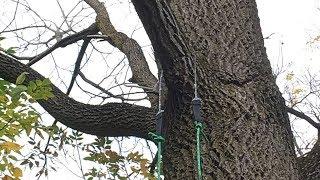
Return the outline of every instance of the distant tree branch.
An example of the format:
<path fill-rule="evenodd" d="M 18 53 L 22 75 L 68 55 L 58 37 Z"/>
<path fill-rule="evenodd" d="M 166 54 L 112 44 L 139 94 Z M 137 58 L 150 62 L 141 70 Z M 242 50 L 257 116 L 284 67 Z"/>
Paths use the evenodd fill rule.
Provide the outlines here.
<path fill-rule="evenodd" d="M 301 112 L 287 106 L 286 108 L 287 112 L 296 116 L 307 121 L 309 123 L 314 127 L 319 130 L 320 130 L 320 124 L 316 122 L 311 118 L 305 114 Z"/>
<path fill-rule="evenodd" d="M 103 88 L 97 84 L 90 80 L 86 78 L 84 74 L 81 71 L 78 73 L 79 75 L 85 82 L 98 89 L 102 92 L 113 98 L 115 98 L 119 99 L 123 101 L 136 101 L 146 99 L 145 97 L 137 99 L 132 99 L 124 98 L 123 95 L 125 94 L 116 95 Z M 149 91 L 146 92 L 148 93 L 152 93 L 157 94 L 157 93 Z M 132 94 L 136 94 L 134 93 L 136 92 L 132 93 Z M 131 93 L 126 93 L 129 94 Z"/>

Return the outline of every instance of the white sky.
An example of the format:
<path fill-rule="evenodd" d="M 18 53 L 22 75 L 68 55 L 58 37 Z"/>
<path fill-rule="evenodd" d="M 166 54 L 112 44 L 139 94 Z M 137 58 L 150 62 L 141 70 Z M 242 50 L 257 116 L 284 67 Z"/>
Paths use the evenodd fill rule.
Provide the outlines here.
<path fill-rule="evenodd" d="M 273 33 L 272 37 L 264 42 L 267 49 L 268 57 L 274 67 L 280 60 L 280 45 L 283 41 L 282 51 L 283 59 L 285 64 L 293 62 L 289 70 L 297 74 L 302 74 L 308 68 L 315 72 L 319 70 L 319 58 L 320 53 L 317 43 L 311 45 L 307 43 L 320 34 L 320 10 L 318 10 L 320 0 L 257 0 L 261 24 L 264 38 Z M 122 31 L 130 35 L 134 29 L 141 26 L 132 12 L 135 9 L 129 8 L 127 4 L 113 4 L 114 1 L 108 1 L 107 5 L 109 10 L 112 22 L 114 23 L 118 30 Z M 55 1 L 45 1 L 29 0 L 31 4 L 36 6 L 35 9 L 39 11 L 39 14 L 43 15 L 49 19 L 60 13 Z M 60 49 L 57 54 L 58 63 L 71 69 L 77 55 L 77 51 L 72 51 L 65 49 Z M 139 29 L 132 36 L 144 47 L 145 53 L 153 70 L 155 70 L 155 66 L 149 54 L 152 54 L 149 41 L 146 37 L 143 30 Z M 101 66 L 99 61 L 93 61 L 91 65 L 85 68 L 87 74 L 90 79 L 94 78 L 98 79 L 105 75 L 104 68 L 96 68 Z M 303 137 L 310 138 L 315 136 L 315 130 L 302 121 L 297 123 L 297 131 L 306 132 Z M 65 172 L 60 167 L 60 171 L 48 177 L 53 180 L 59 178 L 66 179 L 76 179 L 72 174 Z M 34 67 L 42 73 L 47 75 L 52 71 L 42 67 L 53 64 L 50 60 L 45 60 Z M 75 99 L 86 102 L 83 98 L 79 90 L 74 90 L 72 95 Z M 104 44 L 103 48 L 107 48 L 111 52 L 113 48 Z M 0 30 L 3 25 L 0 17 Z M 117 58 L 112 56 L 111 58 L 120 59 L 123 57 Z M 278 81 L 281 90 L 281 81 Z M 92 18 L 88 24 L 93 23 Z M 66 61 L 66 59 L 72 59 L 72 61 Z M 56 78 L 55 83 L 59 82 Z M 66 3 L 66 8 L 69 8 Z M 74 3 L 76 1 L 69 1 Z M 58 55 L 59 53 L 64 55 Z M 30 179 L 26 177 L 25 179 Z"/>
<path fill-rule="evenodd" d="M 265 44 L 270 62 L 274 67 L 281 62 L 280 47 L 281 42 L 283 42 L 282 53 L 284 64 L 292 63 L 292 67 L 288 68 L 288 72 L 292 72 L 298 76 L 305 74 L 307 69 L 314 73 L 319 72 L 320 68 L 319 67 L 320 63 L 319 58 L 320 52 L 318 48 L 319 42 L 312 44 L 308 43 L 311 41 L 320 33 L 320 24 L 319 17 L 320 19 L 319 0 L 257 0 L 261 24 L 264 37 L 266 37 L 273 33 L 275 33 L 269 40 L 265 40 Z M 302 137 L 308 139 L 312 139 L 317 136 L 317 131 L 302 119 L 298 121 L 295 121 L 294 126 L 295 131 Z M 286 74 L 285 72 L 277 81 L 281 91 L 283 91 L 284 85 L 283 79 Z M 298 143 L 301 143 L 299 139 L 297 139 Z"/>
<path fill-rule="evenodd" d="M 263 31 L 264 37 L 266 37 L 272 33 L 275 33 L 270 40 L 266 40 L 265 43 L 270 61 L 275 63 L 278 57 L 279 46 L 279 42 L 284 42 L 284 47 L 283 52 L 285 62 L 293 61 L 300 70 L 302 70 L 301 66 L 314 65 L 318 65 L 317 54 L 320 52 L 315 51 L 306 44 L 319 34 L 320 26 L 319 20 L 320 16 L 319 4 L 319 0 L 257 0 L 262 29 Z"/>

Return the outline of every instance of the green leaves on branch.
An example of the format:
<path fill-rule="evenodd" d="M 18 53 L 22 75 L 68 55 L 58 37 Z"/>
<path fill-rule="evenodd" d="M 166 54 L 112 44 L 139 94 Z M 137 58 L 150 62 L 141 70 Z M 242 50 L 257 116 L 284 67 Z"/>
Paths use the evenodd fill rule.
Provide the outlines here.
<path fill-rule="evenodd" d="M 4 51 L 4 52 L 8 54 L 15 54 L 16 52 L 17 47 L 11 47 L 7 49 Z"/>
<path fill-rule="evenodd" d="M 25 133 L 28 137 L 33 130 L 37 134 L 40 132 L 39 127 L 40 127 L 38 121 L 40 116 L 31 105 L 36 100 L 44 100 L 53 97 L 51 83 L 48 79 L 32 81 L 26 86 L 24 82 L 28 73 L 24 72 L 18 77 L 15 85 L 12 84 L 0 78 L 0 176 L 4 179 L 14 179 L 18 180 L 22 175 L 22 170 L 18 167 L 16 165 L 21 155 L 20 150 L 24 147 L 17 142 L 20 137 Z"/>
<path fill-rule="evenodd" d="M 27 93 L 35 100 L 47 100 L 50 98 L 54 97 L 53 93 L 52 92 L 52 88 L 50 80 L 46 78 L 47 79 L 42 80 L 30 81 L 28 86 L 27 89 Z"/>
<path fill-rule="evenodd" d="M 14 179 L 18 180 L 23 176 L 21 167 L 29 167 L 29 169 L 37 168 L 41 168 L 36 176 L 47 175 L 50 169 L 55 170 L 49 163 L 42 167 L 41 164 L 45 162 L 43 156 L 51 160 L 60 156 L 59 150 L 73 148 L 82 149 L 85 161 L 94 163 L 93 167 L 84 172 L 85 178 L 90 180 L 110 177 L 122 180 L 133 178 L 138 176 L 147 179 L 156 179 L 154 175 L 150 173 L 149 169 L 151 162 L 140 153 L 135 151 L 122 154 L 111 149 L 111 145 L 113 141 L 108 138 L 97 138 L 92 142 L 88 144 L 84 139 L 83 133 L 76 131 L 71 131 L 61 127 L 56 126 L 44 126 L 40 120 L 40 116 L 31 104 L 38 100 L 46 100 L 53 97 L 52 86 L 51 82 L 47 79 L 31 81 L 27 82 L 28 77 L 28 73 L 24 72 L 16 79 L 16 83 L 12 84 L 4 80 L 0 79 L 0 179 Z M 22 144 L 19 140 L 25 140 L 27 135 L 29 140 Z M 22 155 L 26 148 L 28 155 Z M 47 142 L 47 137 L 52 139 Z M 48 148 L 44 149 L 46 143 Z M 41 143 L 44 139 L 45 144 Z"/>
<path fill-rule="evenodd" d="M 16 82 L 16 86 L 14 90 L 14 95 L 20 94 L 20 93 L 24 92 L 31 96 L 30 100 L 33 102 L 35 102 L 32 100 L 47 100 L 50 98 L 54 97 L 53 93 L 52 92 L 52 88 L 50 80 L 46 78 L 43 80 L 30 81 L 28 85 L 28 86 L 23 85 L 24 82 L 28 73 L 27 72 L 23 72 L 17 79 Z"/>

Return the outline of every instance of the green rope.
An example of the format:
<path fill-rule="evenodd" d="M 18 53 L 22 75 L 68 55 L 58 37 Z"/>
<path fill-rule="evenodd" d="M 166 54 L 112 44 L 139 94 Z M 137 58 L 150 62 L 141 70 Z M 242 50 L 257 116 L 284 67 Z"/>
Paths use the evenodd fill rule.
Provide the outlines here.
<path fill-rule="evenodd" d="M 149 137 L 150 135 L 152 139 L 156 142 L 158 146 L 157 161 L 157 173 L 158 175 L 157 180 L 161 180 L 161 172 L 162 156 L 162 143 L 163 143 L 165 139 L 160 135 L 154 134 L 156 133 L 149 132 Z"/>
<path fill-rule="evenodd" d="M 196 135 L 196 152 L 197 164 L 198 176 L 198 180 L 202 180 L 202 168 L 201 151 L 201 144 L 200 146 L 201 140 L 201 134 L 203 127 L 201 122 L 197 122 L 197 121 L 195 122 L 196 132 L 197 130 Z"/>

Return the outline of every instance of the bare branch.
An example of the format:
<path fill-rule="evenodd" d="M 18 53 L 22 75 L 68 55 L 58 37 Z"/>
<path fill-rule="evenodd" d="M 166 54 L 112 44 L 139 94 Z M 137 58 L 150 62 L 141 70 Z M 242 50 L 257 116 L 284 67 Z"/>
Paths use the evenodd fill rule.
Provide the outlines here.
<path fill-rule="evenodd" d="M 80 71 L 78 72 L 80 73 L 78 73 L 83 80 L 92 86 L 98 89 L 102 92 L 110 96 L 111 97 L 121 99 L 123 101 L 136 101 L 146 99 L 145 97 L 137 99 L 132 99 L 124 98 L 123 96 L 124 94 L 116 95 L 115 95 L 109 91 L 103 88 L 97 84 L 86 78 L 84 74 Z M 156 93 L 148 91 L 146 92 L 148 93 L 152 93 L 156 94 Z M 130 94 L 131 93 L 126 93 L 126 94 Z M 135 94 L 137 93 L 133 93 L 131 94 Z"/>
<path fill-rule="evenodd" d="M 34 64 L 40 60 L 44 57 L 52 52 L 56 49 L 62 47 L 66 47 L 66 46 L 74 43 L 80 40 L 85 39 L 87 35 L 91 34 L 95 34 L 99 32 L 99 31 L 94 23 L 87 28 L 79 32 L 62 39 L 51 47 L 46 50 L 40 54 L 34 57 L 30 57 L 28 58 L 24 57 L 22 58 L 26 60 L 30 60 L 30 62 L 26 64 L 29 66 L 30 66 Z M 17 59 L 21 60 L 23 59 L 18 57 L 16 56 L 12 56 L 15 57 Z"/>
<path fill-rule="evenodd" d="M 74 84 L 76 78 L 80 70 L 81 61 L 82 61 L 84 55 L 90 41 L 91 40 L 87 38 L 85 39 L 84 40 L 84 41 L 82 45 L 76 61 L 75 64 L 74 70 L 72 76 L 69 87 L 68 86 L 67 94 L 71 94 L 70 93 Z"/>
<path fill-rule="evenodd" d="M 287 106 L 286 108 L 287 112 L 307 121 L 309 123 L 314 127 L 319 130 L 320 130 L 320 124 L 316 122 L 311 118 L 305 114 L 294 109 Z"/>

